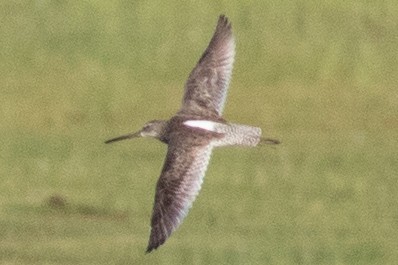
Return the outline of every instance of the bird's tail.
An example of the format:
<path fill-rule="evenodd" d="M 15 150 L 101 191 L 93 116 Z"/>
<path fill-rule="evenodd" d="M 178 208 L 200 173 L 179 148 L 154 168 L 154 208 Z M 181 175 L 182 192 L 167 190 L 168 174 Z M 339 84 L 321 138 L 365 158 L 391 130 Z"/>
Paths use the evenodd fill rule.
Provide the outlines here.
<path fill-rule="evenodd" d="M 261 129 L 256 127 L 246 125 L 236 124 L 226 124 L 218 123 L 215 128 L 216 132 L 224 134 L 224 137 L 220 139 L 215 141 L 215 145 L 217 146 L 236 145 L 252 147 L 256 146 L 259 144 L 275 145 L 280 143 L 280 141 L 276 139 L 269 138 L 265 138 L 261 137 Z"/>
<path fill-rule="evenodd" d="M 216 127 L 216 131 L 225 135 L 220 139 L 215 141 L 215 146 L 239 145 L 242 146 L 256 146 L 258 143 L 261 136 L 261 129 L 254 127 L 245 125 L 235 124 L 223 124 L 219 123 Z"/>

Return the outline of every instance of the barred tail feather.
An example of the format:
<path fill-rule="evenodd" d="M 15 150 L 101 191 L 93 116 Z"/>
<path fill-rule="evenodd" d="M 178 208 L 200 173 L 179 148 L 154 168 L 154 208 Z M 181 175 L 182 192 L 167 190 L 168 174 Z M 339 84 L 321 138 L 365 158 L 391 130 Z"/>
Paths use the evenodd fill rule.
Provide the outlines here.
<path fill-rule="evenodd" d="M 236 124 L 218 124 L 215 129 L 218 132 L 224 134 L 224 137 L 214 142 L 214 145 L 217 146 L 236 145 L 254 147 L 260 142 L 261 138 L 261 129 L 256 127 L 244 125 Z"/>

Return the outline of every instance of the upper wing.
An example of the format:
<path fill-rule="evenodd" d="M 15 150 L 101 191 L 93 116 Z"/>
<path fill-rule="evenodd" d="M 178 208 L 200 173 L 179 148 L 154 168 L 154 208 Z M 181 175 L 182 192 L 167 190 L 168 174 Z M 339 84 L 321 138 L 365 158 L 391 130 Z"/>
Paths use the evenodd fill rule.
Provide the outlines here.
<path fill-rule="evenodd" d="M 204 116 L 221 116 L 227 93 L 232 73 L 235 51 L 235 42 L 230 23 L 226 17 L 222 15 L 219 18 L 215 32 L 208 46 L 196 66 L 191 72 L 186 84 L 182 107 L 180 113 L 190 114 Z"/>
<path fill-rule="evenodd" d="M 152 218 L 151 223 L 151 232 L 147 252 L 149 252 L 163 244 L 173 231 L 177 229 L 188 212 L 200 189 L 210 158 L 212 149 L 212 145 L 192 146 L 184 144 L 184 139 L 169 144 L 165 162 L 159 179 L 157 184 Z"/>

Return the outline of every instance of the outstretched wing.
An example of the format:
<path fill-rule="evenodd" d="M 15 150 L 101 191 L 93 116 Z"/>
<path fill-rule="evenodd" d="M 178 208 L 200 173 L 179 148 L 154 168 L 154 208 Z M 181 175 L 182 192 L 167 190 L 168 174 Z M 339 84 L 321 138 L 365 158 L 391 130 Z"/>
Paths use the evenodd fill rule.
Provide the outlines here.
<path fill-rule="evenodd" d="M 147 252 L 150 252 L 164 243 L 174 230 L 176 230 L 183 220 L 196 197 L 199 192 L 210 158 L 212 149 L 211 145 L 192 146 L 184 144 L 184 139 L 179 139 L 179 141 L 169 143 L 166 159 L 159 179 L 157 184 L 152 218 L 151 223 L 151 232 Z"/>
<path fill-rule="evenodd" d="M 231 27 L 231 24 L 225 16 L 220 15 L 215 32 L 207 48 L 197 64 L 190 74 L 185 86 L 185 92 L 182 106 L 180 113 L 192 115 L 207 116 L 221 116 L 225 101 L 232 73 L 235 51 L 235 42 Z"/>

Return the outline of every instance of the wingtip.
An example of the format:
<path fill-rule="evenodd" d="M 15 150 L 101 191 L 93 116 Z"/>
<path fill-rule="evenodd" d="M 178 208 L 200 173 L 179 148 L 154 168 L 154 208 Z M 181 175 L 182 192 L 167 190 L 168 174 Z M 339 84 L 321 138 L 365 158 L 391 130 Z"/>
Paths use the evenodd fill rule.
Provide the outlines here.
<path fill-rule="evenodd" d="M 146 250 L 146 254 L 148 254 L 155 250 L 160 246 L 166 241 L 166 238 L 161 238 L 159 234 L 157 233 L 155 233 L 153 226 L 151 229 L 151 233 L 150 233 L 148 245 Z"/>
<path fill-rule="evenodd" d="M 150 246 L 148 246 L 145 252 L 145 254 L 149 254 L 156 248 L 154 248 Z"/>
<path fill-rule="evenodd" d="M 228 18 L 228 17 L 223 14 L 222 13 L 219 17 L 217 25 L 219 26 L 217 27 L 226 27 L 231 28 L 231 23 Z"/>
<path fill-rule="evenodd" d="M 229 20 L 227 16 L 224 14 L 220 14 L 219 17 L 219 21 L 228 21 Z"/>
<path fill-rule="evenodd" d="M 148 245 L 145 253 L 148 254 L 157 249 L 161 244 L 154 244 L 153 242 L 149 242 L 149 243 Z"/>

